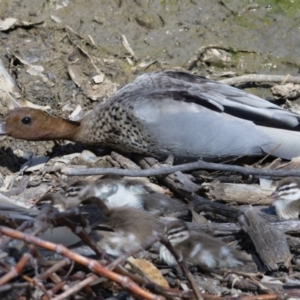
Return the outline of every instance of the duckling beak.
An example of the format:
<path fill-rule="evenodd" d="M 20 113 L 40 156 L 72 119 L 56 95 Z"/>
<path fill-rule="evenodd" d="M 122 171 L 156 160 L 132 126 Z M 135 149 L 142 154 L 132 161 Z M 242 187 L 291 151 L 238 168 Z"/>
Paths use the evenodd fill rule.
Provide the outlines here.
<path fill-rule="evenodd" d="M 278 198 L 279 194 L 279 192 L 278 191 L 274 191 L 270 196 L 273 200 L 274 201 Z"/>
<path fill-rule="evenodd" d="M 7 133 L 5 129 L 6 122 L 0 122 L 0 135 L 6 135 Z"/>

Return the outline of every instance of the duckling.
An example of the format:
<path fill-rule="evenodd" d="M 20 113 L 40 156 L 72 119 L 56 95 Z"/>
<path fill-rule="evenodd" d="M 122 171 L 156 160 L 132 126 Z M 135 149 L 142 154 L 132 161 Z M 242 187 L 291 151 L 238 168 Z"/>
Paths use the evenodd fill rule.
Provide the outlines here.
<path fill-rule="evenodd" d="M 93 110 L 86 114 L 80 122 L 74 122 L 51 116 L 40 110 L 29 108 L 17 108 L 9 112 L 5 118 L 0 124 L 0 133 L 16 138 L 35 141 L 44 140 L 64 139 L 85 144 L 107 146 L 121 151 L 163 158 L 172 155 L 176 158 L 203 159 L 215 160 L 246 155 L 259 156 L 270 153 L 274 156 L 289 159 L 300 155 L 300 141 L 299 124 L 300 116 L 267 101 L 230 86 L 201 77 L 183 72 L 175 71 L 163 71 L 140 75 L 132 82 L 122 88 L 107 100 L 96 106 Z"/>
<path fill-rule="evenodd" d="M 288 177 L 278 181 L 276 189 L 271 195 L 273 199 L 273 205 L 275 208 L 277 216 L 281 219 L 295 219 L 299 217 L 300 211 L 300 178 Z"/>
<path fill-rule="evenodd" d="M 156 192 L 146 185 L 142 180 L 119 176 L 106 175 L 97 181 L 92 181 L 94 182 L 83 180 L 77 181 L 70 185 L 66 190 L 66 203 L 79 203 L 86 198 L 94 196 L 105 202 L 108 207 L 120 207 L 125 205 L 148 211 L 153 214 L 156 215 L 168 214 L 186 209 L 189 207 L 181 201 L 160 193 Z"/>
<path fill-rule="evenodd" d="M 183 259 L 191 266 L 201 266 L 208 269 L 223 268 L 233 268 L 243 264 L 244 258 L 239 252 L 216 239 L 205 234 L 191 231 L 188 227 L 186 223 L 180 220 L 176 220 L 166 225 L 165 234 L 172 245 Z M 160 259 L 171 266 L 176 266 L 177 264 L 176 260 L 166 247 L 163 244 L 160 248 Z"/>
<path fill-rule="evenodd" d="M 154 235 L 163 233 L 166 222 L 144 211 L 142 211 L 133 207 L 126 206 L 120 207 L 108 208 L 104 202 L 94 197 L 90 197 L 84 202 L 92 202 L 97 203 L 97 208 L 106 219 L 105 221 L 101 222 L 99 229 L 96 227 L 91 231 L 90 235 L 100 249 L 113 256 L 118 256 L 137 247 L 143 243 L 149 238 Z M 84 250 L 86 255 L 89 253 L 83 247 L 80 251 Z M 106 231 L 102 229 L 105 227 L 112 231 Z"/>

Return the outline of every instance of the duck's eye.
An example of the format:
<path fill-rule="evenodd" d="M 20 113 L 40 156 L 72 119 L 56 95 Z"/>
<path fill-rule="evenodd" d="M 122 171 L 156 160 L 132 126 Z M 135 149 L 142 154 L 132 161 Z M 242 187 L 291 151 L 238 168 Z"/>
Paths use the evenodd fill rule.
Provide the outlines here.
<path fill-rule="evenodd" d="M 27 116 L 23 118 L 22 118 L 21 122 L 26 125 L 27 125 L 31 123 L 31 118 Z"/>

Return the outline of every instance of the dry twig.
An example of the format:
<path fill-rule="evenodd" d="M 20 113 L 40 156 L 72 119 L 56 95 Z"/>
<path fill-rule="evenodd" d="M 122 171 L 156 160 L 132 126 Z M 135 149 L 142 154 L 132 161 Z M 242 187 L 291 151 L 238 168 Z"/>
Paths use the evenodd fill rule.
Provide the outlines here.
<path fill-rule="evenodd" d="M 93 272 L 97 274 L 105 277 L 112 280 L 120 285 L 125 289 L 127 289 L 145 299 L 154 300 L 164 299 L 163 297 L 152 294 L 146 291 L 140 287 L 135 283 L 127 277 L 122 276 L 105 268 L 96 260 L 87 258 L 81 255 L 75 253 L 71 251 L 66 247 L 62 245 L 58 245 L 38 238 L 28 234 L 23 233 L 18 231 L 4 226 L 0 226 L 0 232 L 5 235 L 21 240 L 25 242 L 34 244 L 36 246 L 42 247 L 49 250 L 69 258 L 82 265 L 88 268 Z"/>

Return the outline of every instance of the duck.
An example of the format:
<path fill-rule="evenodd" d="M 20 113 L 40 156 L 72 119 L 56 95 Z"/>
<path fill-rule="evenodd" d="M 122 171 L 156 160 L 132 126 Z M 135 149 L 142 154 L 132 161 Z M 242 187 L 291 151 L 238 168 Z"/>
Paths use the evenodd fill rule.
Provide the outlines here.
<path fill-rule="evenodd" d="M 181 220 L 170 221 L 166 226 L 164 233 L 171 244 L 183 260 L 190 266 L 198 266 L 207 269 L 222 269 L 235 268 L 240 266 L 249 260 L 244 255 L 226 244 L 208 235 L 190 230 L 186 223 Z M 177 262 L 174 257 L 164 245 L 161 245 L 160 250 L 160 260 L 166 263 L 170 266 L 177 266 Z"/>
<path fill-rule="evenodd" d="M 72 121 L 50 115 L 41 110 L 25 107 L 21 107 L 10 110 L 0 125 L 0 134 L 9 136 L 14 138 L 32 141 L 61 139 L 89 145 L 100 145 L 124 152 L 133 153 L 164 159 L 169 156 L 181 159 L 204 159 L 213 161 L 228 158 L 244 156 L 260 156 L 268 154 L 285 159 L 290 159 L 300 155 L 300 140 L 299 125 L 300 115 L 291 112 L 260 98 L 228 85 L 185 72 L 179 71 L 158 71 L 140 75 L 132 82 L 126 85 L 105 101 L 97 105 L 79 121 Z"/>
<path fill-rule="evenodd" d="M 132 178 L 114 175 L 106 175 L 96 181 L 80 180 L 73 183 L 67 187 L 65 195 L 66 203 L 80 203 L 85 199 L 89 197 L 96 197 L 105 202 L 106 205 L 110 208 L 117 207 L 128 206 L 147 211 L 155 215 L 163 215 L 184 210 L 188 210 L 188 205 L 179 200 L 164 194 L 155 192 L 153 189 L 148 186 L 141 180 L 137 178 Z"/>
<path fill-rule="evenodd" d="M 290 219 L 295 219 L 299 218 L 300 210 L 300 178 L 294 177 L 288 177 L 283 179 L 278 182 L 275 191 L 271 195 L 273 202 L 272 204 L 275 208 L 276 214 L 279 219 L 287 220 Z"/>

